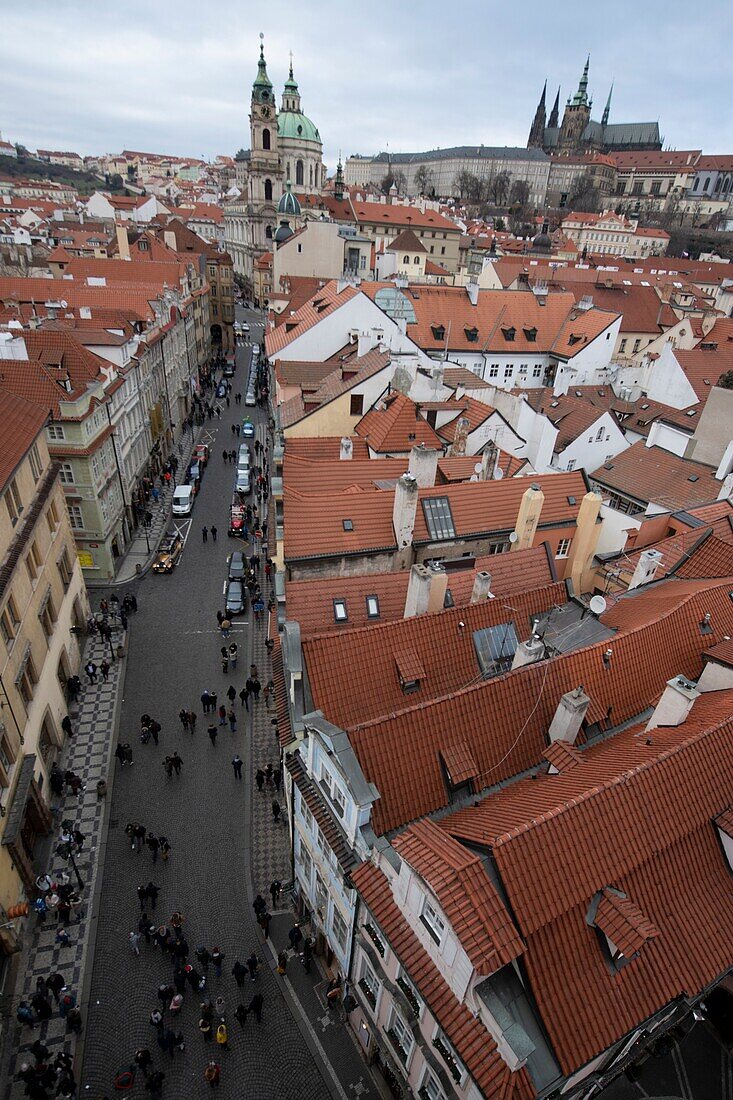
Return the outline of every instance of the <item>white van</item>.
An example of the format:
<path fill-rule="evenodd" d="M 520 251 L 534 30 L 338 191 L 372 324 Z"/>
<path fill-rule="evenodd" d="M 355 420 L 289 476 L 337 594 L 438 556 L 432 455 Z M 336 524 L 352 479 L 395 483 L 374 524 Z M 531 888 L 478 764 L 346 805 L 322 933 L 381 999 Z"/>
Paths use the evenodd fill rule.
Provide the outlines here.
<path fill-rule="evenodd" d="M 172 513 L 175 515 L 188 515 L 191 513 L 194 499 L 194 491 L 192 485 L 180 485 L 175 488 L 172 505 Z"/>

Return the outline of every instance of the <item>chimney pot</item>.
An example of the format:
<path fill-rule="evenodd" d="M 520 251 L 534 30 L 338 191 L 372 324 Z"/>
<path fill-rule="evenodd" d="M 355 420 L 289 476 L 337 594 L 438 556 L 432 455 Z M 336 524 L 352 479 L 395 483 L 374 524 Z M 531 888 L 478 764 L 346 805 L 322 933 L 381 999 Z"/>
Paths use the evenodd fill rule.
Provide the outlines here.
<path fill-rule="evenodd" d="M 491 587 L 492 576 L 490 572 L 486 571 L 478 571 L 475 577 L 470 602 L 475 603 L 482 602 L 489 598 Z"/>

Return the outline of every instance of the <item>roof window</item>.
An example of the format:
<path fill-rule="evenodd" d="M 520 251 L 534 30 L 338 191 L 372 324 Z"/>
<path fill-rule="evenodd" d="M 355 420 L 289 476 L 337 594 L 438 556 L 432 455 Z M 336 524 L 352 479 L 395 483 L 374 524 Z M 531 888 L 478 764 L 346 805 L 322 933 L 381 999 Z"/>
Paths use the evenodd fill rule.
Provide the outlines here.
<path fill-rule="evenodd" d="M 414 693 L 420 689 L 421 682 L 425 677 L 425 671 L 415 651 L 411 650 L 406 650 L 394 655 L 400 684 L 404 694 Z"/>
<path fill-rule="evenodd" d="M 464 330 L 465 336 L 467 341 L 472 342 L 476 342 L 478 338 L 478 330 L 475 326 L 471 328 L 465 328 Z"/>
<path fill-rule="evenodd" d="M 572 495 L 568 495 L 567 500 L 569 505 L 575 505 L 576 503 L 576 497 Z"/>
<path fill-rule="evenodd" d="M 353 520 L 349 518 L 342 519 L 343 530 L 346 532 L 350 532 L 354 530 Z"/>
<path fill-rule="evenodd" d="M 573 333 L 571 333 L 568 339 L 568 345 L 573 346 L 582 341 L 583 337 L 580 335 Z"/>
<path fill-rule="evenodd" d="M 423 499 L 422 504 L 424 516 L 429 536 L 433 540 L 451 539 L 457 537 L 448 497 L 433 497 Z"/>
<path fill-rule="evenodd" d="M 446 588 L 444 599 L 443 608 L 451 608 L 455 606 L 454 598 L 452 592 L 450 588 Z"/>
<path fill-rule="evenodd" d="M 445 337 L 445 333 L 446 331 L 444 325 L 431 325 L 431 329 L 433 336 L 436 340 L 443 340 Z"/>
<path fill-rule="evenodd" d="M 620 970 L 634 959 L 649 940 L 659 935 L 659 931 L 626 894 L 611 887 L 605 887 L 592 898 L 586 917 L 587 924 L 594 928 L 608 964 L 612 970 Z"/>
<path fill-rule="evenodd" d="M 692 474 L 686 479 L 690 482 L 694 483 L 698 481 L 699 479 L 699 475 L 693 474 Z"/>
<path fill-rule="evenodd" d="M 504 339 L 508 342 L 512 342 L 515 340 L 516 330 L 514 327 L 510 327 L 506 328 L 502 327 L 502 332 Z"/>
<path fill-rule="evenodd" d="M 380 612 L 378 596 L 375 594 L 366 596 L 366 605 L 367 617 L 370 619 L 376 619 L 380 617 Z"/>
<path fill-rule="evenodd" d="M 535 327 L 529 328 L 524 327 L 523 331 L 525 338 L 528 342 L 536 342 L 537 334 L 537 330 Z"/>
<path fill-rule="evenodd" d="M 345 600 L 341 598 L 336 598 L 333 600 L 334 618 L 337 623 L 348 621 L 348 617 L 347 606 Z"/>
<path fill-rule="evenodd" d="M 479 666 L 484 679 L 491 678 L 510 668 L 518 643 L 516 631 L 512 620 L 496 626 L 484 628 L 473 632 L 473 641 Z"/>

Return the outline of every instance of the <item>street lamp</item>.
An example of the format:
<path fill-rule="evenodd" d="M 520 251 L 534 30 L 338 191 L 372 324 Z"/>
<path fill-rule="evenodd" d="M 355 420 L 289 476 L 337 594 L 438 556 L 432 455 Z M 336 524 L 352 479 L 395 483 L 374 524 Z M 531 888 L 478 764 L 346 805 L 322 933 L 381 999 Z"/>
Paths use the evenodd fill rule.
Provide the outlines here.
<path fill-rule="evenodd" d="M 143 530 L 145 534 L 147 551 L 148 555 L 150 552 L 150 547 L 148 531 L 152 524 L 152 513 L 149 511 L 145 511 L 142 521 Z"/>

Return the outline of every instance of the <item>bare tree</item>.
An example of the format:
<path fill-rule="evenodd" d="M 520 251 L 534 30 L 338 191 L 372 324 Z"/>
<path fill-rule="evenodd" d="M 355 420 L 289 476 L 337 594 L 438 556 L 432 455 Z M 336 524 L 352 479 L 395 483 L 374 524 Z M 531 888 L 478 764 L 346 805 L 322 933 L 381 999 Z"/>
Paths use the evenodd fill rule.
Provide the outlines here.
<path fill-rule="evenodd" d="M 434 192 L 434 174 L 432 169 L 424 165 L 420 165 L 415 171 L 413 181 L 415 187 L 420 195 L 426 195 Z"/>
<path fill-rule="evenodd" d="M 456 175 L 453 181 L 453 189 L 457 191 L 461 199 L 465 198 L 475 202 L 480 201 L 483 188 L 481 181 L 476 175 L 462 168 Z"/>
<path fill-rule="evenodd" d="M 576 179 L 570 192 L 568 205 L 571 209 L 583 212 L 596 212 L 599 208 L 599 193 L 590 171 L 586 170 L 583 174 Z"/>
<path fill-rule="evenodd" d="M 521 179 L 516 179 L 512 182 L 509 197 L 510 206 L 523 208 L 529 205 L 530 190 L 528 182 Z"/>
<path fill-rule="evenodd" d="M 502 170 L 495 175 L 491 181 L 491 197 L 496 206 L 500 206 L 504 205 L 511 186 L 511 176 L 507 170 Z"/>

